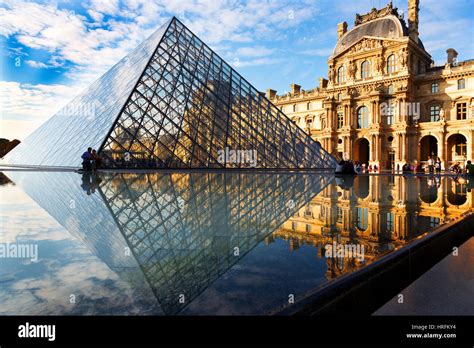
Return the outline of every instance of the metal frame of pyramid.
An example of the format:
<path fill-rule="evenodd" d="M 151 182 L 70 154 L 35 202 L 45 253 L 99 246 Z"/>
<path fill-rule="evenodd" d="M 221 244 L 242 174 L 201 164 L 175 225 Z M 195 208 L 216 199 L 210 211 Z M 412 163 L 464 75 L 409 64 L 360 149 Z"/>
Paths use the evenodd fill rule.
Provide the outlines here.
<path fill-rule="evenodd" d="M 98 80 L 37 130 L 5 158 L 7 163 L 20 165 L 57 166 L 78 166 L 83 151 L 90 146 L 98 149 L 106 168 L 157 168 L 288 169 L 309 169 L 334 170 L 336 160 L 241 76 L 177 19 L 173 18 L 113 67 Z"/>

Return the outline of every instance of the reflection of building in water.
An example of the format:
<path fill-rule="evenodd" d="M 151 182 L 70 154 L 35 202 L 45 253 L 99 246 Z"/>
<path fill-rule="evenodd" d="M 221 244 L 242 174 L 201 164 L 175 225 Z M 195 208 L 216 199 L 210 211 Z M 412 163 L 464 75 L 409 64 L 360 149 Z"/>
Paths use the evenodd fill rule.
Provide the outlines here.
<path fill-rule="evenodd" d="M 272 238 L 283 238 L 290 241 L 290 247 L 293 251 L 303 244 L 316 245 L 318 257 L 324 257 L 324 246 L 335 242 L 343 244 L 359 243 L 364 245 L 366 263 L 372 261 L 388 251 L 402 246 L 409 241 L 438 226 L 469 211 L 474 211 L 473 183 L 461 178 L 457 180 L 447 177 L 433 177 L 373 176 L 357 176 L 353 183 L 342 182 L 348 178 L 338 179 L 339 185 L 329 185 L 307 205 L 299 210 L 297 214 L 283 224 L 281 228 L 268 238 L 266 242 L 271 242 Z M 363 264 L 354 258 L 336 259 L 327 258 L 328 267 L 327 276 L 331 278 L 358 268 Z"/>

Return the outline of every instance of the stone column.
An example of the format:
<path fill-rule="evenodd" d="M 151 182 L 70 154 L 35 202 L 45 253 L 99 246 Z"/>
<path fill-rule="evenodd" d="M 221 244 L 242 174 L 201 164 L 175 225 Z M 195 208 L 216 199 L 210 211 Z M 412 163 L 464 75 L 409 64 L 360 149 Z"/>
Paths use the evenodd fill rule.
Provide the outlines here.
<path fill-rule="evenodd" d="M 372 135 L 370 136 L 369 149 L 369 161 L 370 163 L 374 161 L 374 151 L 376 147 L 374 143 L 375 142 L 374 138 L 376 138 Z"/>
<path fill-rule="evenodd" d="M 447 164 L 446 160 L 445 141 L 445 132 L 443 131 L 437 134 L 439 139 L 438 144 L 438 157 L 439 157 L 441 161 L 441 165 L 442 169 L 445 169 Z"/>
<path fill-rule="evenodd" d="M 376 124 L 380 124 L 381 122 L 380 107 L 379 102 L 377 99 L 374 103 L 374 123 Z"/>
<path fill-rule="evenodd" d="M 380 135 L 378 133 L 376 136 L 376 142 L 377 146 L 376 151 L 376 156 L 375 161 L 379 163 L 377 165 L 380 171 L 382 164 L 382 140 Z"/>

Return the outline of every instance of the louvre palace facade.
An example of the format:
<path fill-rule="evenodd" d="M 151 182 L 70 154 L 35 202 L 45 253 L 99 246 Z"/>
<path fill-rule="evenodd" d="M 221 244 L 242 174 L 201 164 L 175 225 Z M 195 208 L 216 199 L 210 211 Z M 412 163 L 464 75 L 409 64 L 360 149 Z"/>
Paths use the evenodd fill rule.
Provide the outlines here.
<path fill-rule="evenodd" d="M 465 161 L 473 158 L 474 122 L 474 60 L 458 61 L 455 48 L 447 48 L 446 64 L 436 65 L 420 39 L 418 30 L 419 18 L 419 0 L 408 0 L 408 19 L 404 19 L 390 3 L 382 9 L 373 9 L 365 15 L 356 14 L 354 26 L 350 31 L 346 22 L 338 24 L 338 40 L 332 54 L 328 59 L 328 78 L 319 78 L 319 86 L 306 91 L 296 84 L 291 84 L 291 91 L 283 96 L 271 89 L 267 89 L 267 97 L 326 150 L 338 158 L 349 159 L 388 170 L 400 168 L 404 163 L 426 162 L 429 156 L 440 157 L 444 169 L 459 161 L 463 166 Z"/>

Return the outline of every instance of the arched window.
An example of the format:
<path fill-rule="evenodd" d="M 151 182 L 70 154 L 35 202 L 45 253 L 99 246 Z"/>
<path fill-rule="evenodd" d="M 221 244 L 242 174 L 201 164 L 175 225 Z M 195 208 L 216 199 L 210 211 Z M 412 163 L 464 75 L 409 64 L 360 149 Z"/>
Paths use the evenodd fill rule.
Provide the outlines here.
<path fill-rule="evenodd" d="M 363 231 L 367 230 L 368 226 L 368 208 L 361 208 L 357 207 L 356 209 L 357 215 L 357 220 L 356 225 L 359 230 Z"/>
<path fill-rule="evenodd" d="M 340 83 L 344 83 L 345 81 L 345 68 L 346 67 L 342 66 L 338 68 L 337 73 L 337 82 Z"/>
<path fill-rule="evenodd" d="M 363 128 L 368 128 L 369 122 L 369 110 L 367 106 L 363 106 L 358 109 L 357 118 L 357 127 L 358 129 Z"/>
<path fill-rule="evenodd" d="M 371 74 L 370 69 L 370 62 L 366 60 L 361 65 L 361 78 L 365 78 L 370 77 Z"/>
<path fill-rule="evenodd" d="M 387 73 L 392 73 L 396 71 L 397 70 L 396 63 L 396 58 L 393 54 L 389 56 L 387 60 Z"/>
<path fill-rule="evenodd" d="M 460 79 L 457 81 L 458 89 L 458 90 L 465 89 L 465 81 L 464 79 Z"/>

